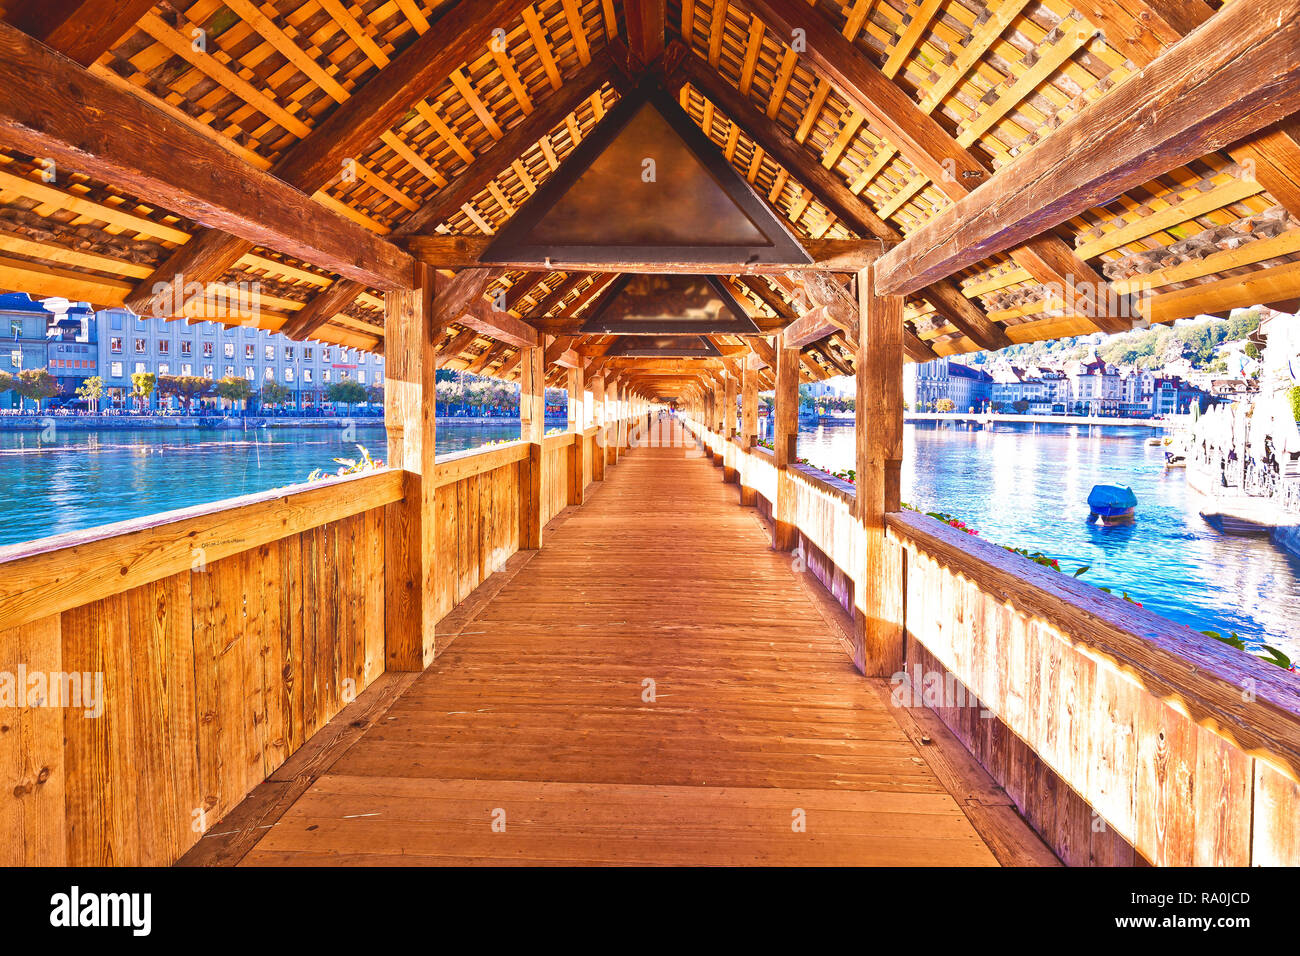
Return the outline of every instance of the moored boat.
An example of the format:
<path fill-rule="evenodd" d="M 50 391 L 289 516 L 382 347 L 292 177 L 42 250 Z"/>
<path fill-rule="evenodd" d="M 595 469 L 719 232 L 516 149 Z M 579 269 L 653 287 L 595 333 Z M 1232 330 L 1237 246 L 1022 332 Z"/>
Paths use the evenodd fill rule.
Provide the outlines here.
<path fill-rule="evenodd" d="M 1087 500 L 1090 510 L 1088 521 L 1092 523 L 1100 520 L 1103 525 L 1110 526 L 1130 523 L 1135 520 L 1136 496 L 1130 487 L 1114 485 L 1095 485 L 1091 491 Z"/>

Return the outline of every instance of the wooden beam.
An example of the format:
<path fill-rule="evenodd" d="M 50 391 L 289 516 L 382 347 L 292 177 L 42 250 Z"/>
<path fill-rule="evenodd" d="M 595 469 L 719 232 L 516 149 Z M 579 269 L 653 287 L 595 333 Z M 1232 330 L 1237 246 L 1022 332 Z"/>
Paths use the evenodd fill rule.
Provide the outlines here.
<path fill-rule="evenodd" d="M 423 34 L 293 146 L 270 170 L 273 176 L 308 195 L 317 191 L 337 177 L 346 161 L 357 160 L 410 109 L 456 69 L 473 58 L 496 29 L 505 29 L 530 0 L 478 0 L 454 5 Z M 205 225 L 217 228 L 202 230 L 138 286 L 127 302 L 138 314 L 153 314 L 157 306 L 154 289 L 183 276 L 186 283 L 215 281 L 250 249 L 227 232 L 248 240 L 222 223 L 202 219 Z"/>
<path fill-rule="evenodd" d="M 351 306 L 364 286 L 360 283 L 345 279 L 338 279 L 328 287 L 315 295 L 304 308 L 290 317 L 278 331 L 288 337 L 300 340 L 309 338 L 333 318 Z"/>
<path fill-rule="evenodd" d="M 1261 0 L 1260 4 L 1227 7 L 1154 60 L 1140 74 L 1084 108 L 1046 139 L 1007 164 L 989 181 L 931 218 L 881 260 L 878 276 L 883 291 L 903 294 L 1011 247 L 1186 162 L 1229 145 L 1300 108 L 1300 59 L 1293 54 L 1300 45 L 1300 0 Z"/>
<path fill-rule="evenodd" d="M 455 321 L 501 342 L 520 348 L 531 348 L 539 343 L 537 330 L 509 312 L 499 310 L 495 301 L 490 302 L 482 297 L 484 290 L 502 274 L 500 270 L 478 268 L 461 270 L 457 275 L 457 280 L 464 278 L 464 285 L 459 289 L 460 297 L 454 301 L 454 308 L 448 314 L 448 321 Z"/>
<path fill-rule="evenodd" d="M 736 433 L 737 411 L 737 377 L 729 371 L 726 380 L 723 398 L 723 406 L 722 437 L 730 444 Z M 735 484 L 738 480 L 738 473 L 734 465 L 735 458 L 731 457 L 732 465 L 727 464 L 728 456 L 733 456 L 733 451 L 729 449 L 724 453 L 723 464 L 723 479 L 725 483 Z"/>
<path fill-rule="evenodd" d="M 1151 296 L 1142 301 L 1140 307 L 1144 318 L 1153 323 L 1166 323 L 1203 314 L 1215 314 L 1236 308 L 1283 303 L 1287 303 L 1300 296 L 1300 262 L 1291 262 Z"/>
<path fill-rule="evenodd" d="M 153 7 L 155 0 L 41 0 L 15 4 L 6 17 L 12 25 L 87 68 L 103 55 Z"/>
<path fill-rule="evenodd" d="M 864 532 L 863 569 L 857 584 L 854 642 L 855 665 L 867 676 L 889 676 L 903 669 L 903 562 L 901 545 L 887 538 L 885 516 L 901 509 L 901 465 L 903 454 L 903 299 L 898 296 L 883 296 L 876 293 L 872 269 L 864 270 L 858 280 L 862 335 L 858 341 L 856 417 L 857 462 L 856 511 Z"/>
<path fill-rule="evenodd" d="M 675 274 L 682 273 L 728 275 L 780 274 L 792 271 L 827 271 L 853 274 L 882 255 L 889 244 L 876 240 L 848 239 L 804 240 L 803 245 L 814 262 L 756 263 L 725 259 L 709 262 L 647 263 L 630 260 L 623 262 L 596 262 L 551 258 L 545 261 L 523 260 L 492 264 L 514 271 L 610 272 L 644 274 Z M 437 234 L 420 234 L 405 238 L 401 243 L 416 259 L 447 268 L 479 267 L 484 265 L 480 257 L 491 242 L 491 237 L 452 236 Z"/>
<path fill-rule="evenodd" d="M 435 489 L 436 409 L 436 342 L 441 339 L 441 328 L 436 326 L 436 300 L 439 281 L 433 270 L 422 265 L 415 270 L 415 289 L 387 293 L 385 339 L 388 344 L 384 393 L 389 465 L 406 471 L 405 499 L 386 506 L 385 656 L 387 670 L 421 671 L 432 663 L 435 647 L 437 557 Z"/>
<path fill-rule="evenodd" d="M 253 243 L 264 245 L 382 289 L 410 287 L 414 261 L 405 252 L 342 215 L 332 212 L 270 174 L 247 166 L 227 151 L 168 114 L 115 87 L 9 25 L 0 22 L 0 143 L 54 161 L 58 166 L 100 179 L 170 211 L 215 225 Z"/>
<path fill-rule="evenodd" d="M 667 0 L 623 0 L 629 50 L 642 66 L 651 65 L 663 55 L 665 47 L 666 13 Z"/>
<path fill-rule="evenodd" d="M 901 234 L 876 214 L 869 204 L 851 190 L 841 178 L 827 169 L 803 146 L 730 85 L 704 61 L 691 54 L 682 60 L 685 67 L 683 76 L 722 111 L 823 205 L 860 234 L 877 238 L 891 246 L 902 240 Z M 923 294 L 960 331 L 985 350 L 997 350 L 1012 344 L 1002 328 L 987 318 L 982 310 L 963 295 L 955 283 L 945 279 L 924 290 Z"/>

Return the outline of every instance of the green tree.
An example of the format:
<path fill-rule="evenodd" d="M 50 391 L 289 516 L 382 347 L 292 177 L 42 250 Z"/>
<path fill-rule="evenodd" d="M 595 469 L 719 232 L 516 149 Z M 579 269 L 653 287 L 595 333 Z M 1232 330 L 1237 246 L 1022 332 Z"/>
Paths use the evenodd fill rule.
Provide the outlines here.
<path fill-rule="evenodd" d="M 251 383 L 246 378 L 232 375 L 221 378 L 216 385 L 216 394 L 222 399 L 232 404 L 248 402 L 254 391 Z"/>
<path fill-rule="evenodd" d="M 1015 412 L 1019 414 L 1023 414 L 1027 413 L 1030 407 L 1030 403 L 1026 400 L 1020 399 L 1012 402 L 1012 407 Z"/>
<path fill-rule="evenodd" d="M 157 378 L 154 373 L 144 372 L 136 372 L 131 375 L 132 389 L 132 396 L 136 398 L 138 406 L 142 410 L 147 407 L 152 395 L 157 387 Z"/>
<path fill-rule="evenodd" d="M 192 412 L 195 401 L 211 393 L 214 384 L 207 378 L 199 376 L 178 376 L 174 378 L 176 393 L 184 404 L 187 410 Z"/>
<path fill-rule="evenodd" d="M 277 406 L 287 403 L 293 396 L 293 391 L 284 385 L 269 379 L 262 387 L 260 393 L 260 401 L 263 406 L 270 405 Z"/>
<path fill-rule="evenodd" d="M 367 397 L 366 388 L 358 382 L 352 379 L 344 379 L 330 385 L 326 391 L 326 396 L 329 401 L 336 404 L 347 404 L 350 413 L 353 404 L 366 401 Z"/>
<path fill-rule="evenodd" d="M 953 400 L 946 398 L 944 398 L 937 401 L 935 406 L 937 412 L 954 412 L 956 407 Z"/>
<path fill-rule="evenodd" d="M 40 402 L 57 394 L 60 390 L 58 384 L 46 369 L 24 369 L 19 372 L 12 387 L 20 397 L 20 408 L 22 400 L 30 399 L 36 402 L 38 411 Z"/>
<path fill-rule="evenodd" d="M 75 394 L 80 398 L 86 400 L 92 411 L 99 412 L 99 402 L 103 394 L 104 386 L 102 378 L 98 376 L 88 377 L 77 389 Z"/>

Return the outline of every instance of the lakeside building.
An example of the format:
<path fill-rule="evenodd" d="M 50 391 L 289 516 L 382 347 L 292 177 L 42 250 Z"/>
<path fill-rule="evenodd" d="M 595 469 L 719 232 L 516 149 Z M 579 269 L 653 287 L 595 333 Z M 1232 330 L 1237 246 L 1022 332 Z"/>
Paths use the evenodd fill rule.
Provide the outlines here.
<path fill-rule="evenodd" d="M 290 391 L 286 406 L 300 411 L 322 407 L 330 384 L 350 378 L 367 387 L 384 385 L 384 357 L 355 349 L 313 342 L 299 342 L 275 333 L 248 327 L 227 327 L 218 322 L 190 322 L 138 317 L 123 308 L 94 312 L 83 303 L 68 303 L 64 300 L 33 301 L 24 293 L 0 294 L 0 322 L 9 329 L 11 345 L 2 368 L 14 375 L 22 369 L 46 368 L 61 387 L 58 396 L 42 402 L 42 406 L 61 405 L 74 398 L 77 390 L 88 378 L 98 375 L 105 386 L 100 409 L 135 407 L 131 375 L 144 372 L 160 376 L 194 376 L 216 381 L 231 376 L 245 377 L 257 390 L 272 380 Z M 179 409 L 179 399 L 154 392 L 147 404 L 153 410 Z M 19 400 L 15 392 L 0 393 L 0 408 L 17 409 Z"/>
<path fill-rule="evenodd" d="M 909 381 L 908 399 L 918 409 L 932 409 L 941 399 L 950 399 L 957 411 L 984 410 L 1046 415 L 1057 414 L 1132 417 L 1186 414 L 1193 404 L 1229 400 L 1250 388 L 1241 382 L 1211 390 L 1209 376 L 1205 376 L 1203 388 L 1182 374 L 1114 366 L 1092 353 L 1086 360 L 1070 363 L 1060 368 L 1046 365 L 1024 366 L 1001 360 L 985 369 L 962 365 L 945 358 L 918 366 Z"/>

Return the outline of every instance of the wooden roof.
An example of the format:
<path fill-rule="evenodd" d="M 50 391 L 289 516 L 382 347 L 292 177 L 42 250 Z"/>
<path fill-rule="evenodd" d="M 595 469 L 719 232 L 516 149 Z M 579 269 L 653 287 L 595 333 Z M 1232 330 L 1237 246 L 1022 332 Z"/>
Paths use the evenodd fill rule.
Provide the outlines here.
<path fill-rule="evenodd" d="M 58 0 L 35 5 L 1 1 L 0 46 L 10 77 L 36 78 L 7 92 L 0 137 L 0 287 L 151 311 L 160 281 L 260 283 L 258 310 L 223 320 L 356 347 L 383 349 L 383 277 L 400 268 L 404 250 L 444 266 L 450 247 L 468 259 L 509 220 L 643 74 L 658 74 L 689 117 L 811 250 L 854 239 L 908 240 L 931 275 L 907 277 L 908 357 L 918 359 L 1129 326 L 1125 307 L 1159 321 L 1300 296 L 1300 123 L 1285 118 L 1188 161 L 1149 167 L 1159 173 L 1115 189 L 1040 230 L 1028 215 L 1007 229 L 1024 239 L 950 271 L 942 230 L 967 215 L 970 192 L 1014 160 L 1048 155 L 1055 131 L 1084 113 L 1133 94 L 1129 80 L 1221 7 L 1217 0 L 1093 0 L 1081 10 L 1059 0 L 681 0 L 224 0 Z M 11 113 L 35 108 L 19 98 L 51 98 L 50 110 L 97 111 L 130 128 L 135 100 L 162 111 L 175 136 L 135 143 L 185 176 L 246 177 L 246 192 L 283 217 L 260 243 L 235 236 L 241 194 L 167 205 L 142 176 L 106 174 L 113 164 L 77 161 L 91 150 L 70 129 L 68 157 L 51 164 Z M 569 332 L 617 272 L 493 270 L 480 294 L 547 335 L 552 354 L 602 355 L 612 337 L 571 338 Z M 790 272 L 727 278 L 764 333 L 780 329 L 812 307 L 852 309 L 847 275 Z M 512 377 L 520 336 L 459 317 L 443 332 L 445 366 Z M 809 378 L 852 372 L 854 351 L 849 321 L 799 331 Z M 1096 309 L 1067 305 L 1049 291 L 1064 274 L 1097 284 Z M 750 351 L 751 341 L 720 334 L 718 368 Z M 190 133 L 219 148 L 220 164 L 194 160 Z M 43 60 L 24 33 L 75 61 Z M 77 78 L 71 89 L 44 89 L 42 74 Z"/>

